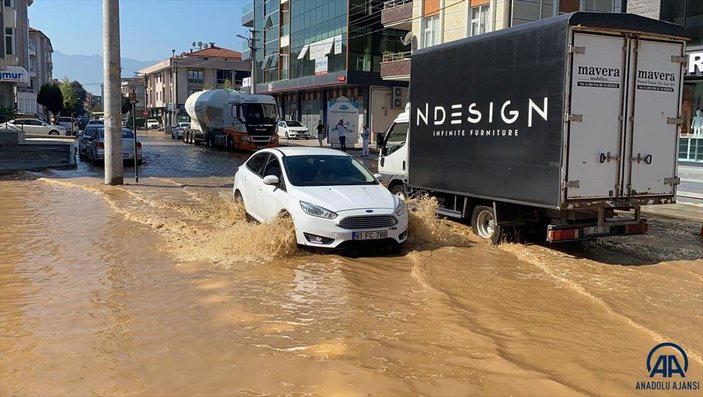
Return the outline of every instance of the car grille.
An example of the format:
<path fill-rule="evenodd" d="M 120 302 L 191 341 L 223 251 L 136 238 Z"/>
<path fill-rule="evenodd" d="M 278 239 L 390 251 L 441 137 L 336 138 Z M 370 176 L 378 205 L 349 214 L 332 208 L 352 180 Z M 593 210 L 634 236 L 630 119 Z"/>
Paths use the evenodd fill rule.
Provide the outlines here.
<path fill-rule="evenodd" d="M 396 225 L 398 221 L 395 217 L 388 215 L 376 215 L 372 216 L 363 216 L 347 217 L 339 222 L 339 226 L 346 229 L 361 229 L 382 228 Z"/>

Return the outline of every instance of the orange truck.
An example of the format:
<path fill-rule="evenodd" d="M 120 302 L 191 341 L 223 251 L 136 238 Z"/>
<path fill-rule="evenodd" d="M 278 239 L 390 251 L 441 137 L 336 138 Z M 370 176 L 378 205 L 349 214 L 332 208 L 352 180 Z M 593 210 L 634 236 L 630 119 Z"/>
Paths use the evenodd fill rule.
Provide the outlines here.
<path fill-rule="evenodd" d="M 278 146 L 279 142 L 276 127 L 279 117 L 275 100 L 272 96 L 247 94 L 231 89 L 214 89 L 194 93 L 186 100 L 185 107 L 188 114 L 191 118 L 191 126 L 184 134 L 184 142 L 198 145 L 202 143 L 210 147 L 221 147 L 230 150 L 243 150 L 252 151 L 264 148 Z"/>

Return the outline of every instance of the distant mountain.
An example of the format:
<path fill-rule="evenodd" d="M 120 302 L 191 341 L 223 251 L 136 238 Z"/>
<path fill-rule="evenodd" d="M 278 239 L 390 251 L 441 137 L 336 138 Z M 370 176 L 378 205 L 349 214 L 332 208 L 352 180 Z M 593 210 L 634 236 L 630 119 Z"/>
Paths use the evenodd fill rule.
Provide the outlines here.
<path fill-rule="evenodd" d="M 87 91 L 100 96 L 100 84 L 103 80 L 103 57 L 100 55 L 70 55 L 55 51 L 53 54 L 53 64 L 54 62 L 53 77 L 61 81 L 66 76 L 72 81 L 77 81 L 81 83 Z M 125 58 L 121 58 L 122 77 L 134 77 L 134 73 L 144 68 L 153 65 L 159 61 L 142 61 Z"/>

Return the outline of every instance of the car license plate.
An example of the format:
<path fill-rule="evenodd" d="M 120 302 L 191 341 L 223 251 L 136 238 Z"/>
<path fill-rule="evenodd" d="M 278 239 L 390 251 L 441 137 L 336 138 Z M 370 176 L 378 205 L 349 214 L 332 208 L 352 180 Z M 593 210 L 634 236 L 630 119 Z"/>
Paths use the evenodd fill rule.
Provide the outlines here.
<path fill-rule="evenodd" d="M 584 230 L 584 235 L 588 236 L 590 235 L 594 235 L 609 234 L 610 232 L 610 226 L 603 226 L 599 227 L 595 226 L 596 227 L 585 227 Z"/>
<path fill-rule="evenodd" d="M 387 238 L 387 233 L 389 232 L 385 231 L 376 231 L 354 232 L 352 234 L 352 240 L 367 240 L 380 239 Z"/>

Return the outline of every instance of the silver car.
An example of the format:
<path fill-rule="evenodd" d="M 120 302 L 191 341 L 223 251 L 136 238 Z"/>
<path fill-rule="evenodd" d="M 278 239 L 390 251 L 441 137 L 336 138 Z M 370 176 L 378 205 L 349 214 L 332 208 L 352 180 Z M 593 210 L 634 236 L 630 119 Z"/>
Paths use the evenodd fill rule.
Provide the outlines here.
<path fill-rule="evenodd" d="M 102 124 L 90 124 L 85 127 L 84 130 L 77 135 L 79 157 L 83 159 L 86 155 L 86 153 L 88 141 L 96 130 L 104 128 Z"/>
<path fill-rule="evenodd" d="M 56 118 L 57 124 L 63 127 L 67 130 L 67 135 L 76 135 L 79 131 L 77 122 L 75 118 L 71 117 L 62 117 L 64 116 Z"/>
<path fill-rule="evenodd" d="M 182 139 L 184 135 L 184 131 L 185 131 L 190 128 L 190 123 L 188 122 L 179 122 L 177 126 L 173 126 L 171 135 L 172 139 Z"/>
<path fill-rule="evenodd" d="M 104 162 L 105 149 L 104 128 L 97 128 L 88 139 L 85 152 L 86 157 L 94 164 Z M 127 128 L 122 128 L 123 160 L 134 160 L 134 136 L 133 131 Z M 137 156 L 137 163 L 139 166 L 142 162 L 142 149 L 141 142 L 136 142 Z"/>
<path fill-rule="evenodd" d="M 22 130 L 28 135 L 61 135 L 66 136 L 67 132 L 65 128 L 59 125 L 49 124 L 38 119 L 30 118 L 17 118 L 19 119 L 10 120 L 5 123 L 8 127 L 13 126 L 17 127 Z"/>

